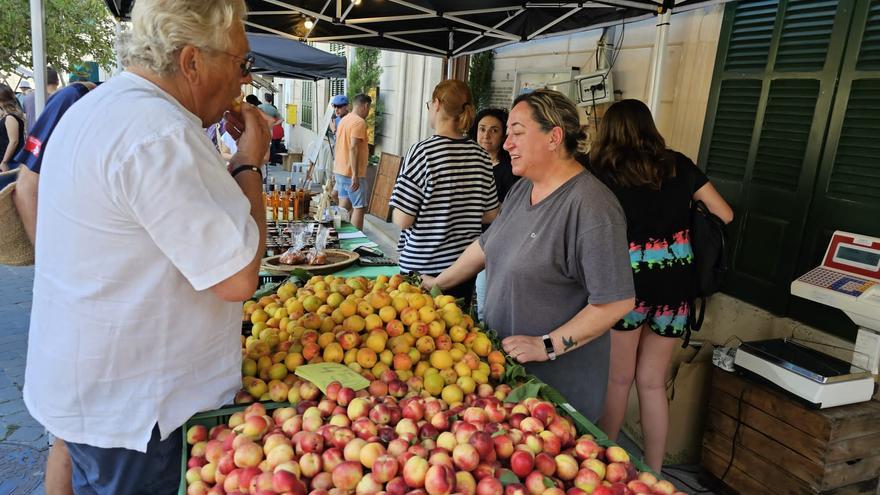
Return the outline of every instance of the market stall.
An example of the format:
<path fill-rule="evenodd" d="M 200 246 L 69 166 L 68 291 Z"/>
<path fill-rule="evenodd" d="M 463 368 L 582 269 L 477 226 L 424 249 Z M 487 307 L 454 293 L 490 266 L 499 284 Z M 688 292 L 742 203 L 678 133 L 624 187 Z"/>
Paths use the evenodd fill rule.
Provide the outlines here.
<path fill-rule="evenodd" d="M 375 277 L 295 276 L 243 305 L 243 318 L 248 325 L 242 336 L 242 389 L 235 397 L 236 406 L 199 414 L 186 422 L 180 493 L 229 493 L 244 489 L 252 493 L 373 493 L 406 493 L 416 489 L 431 495 L 455 493 L 601 494 L 620 493 L 674 493 L 673 485 L 657 477 L 570 406 L 562 395 L 529 374 L 499 349 L 496 334 L 481 327 L 446 294 L 422 292 L 417 281 L 397 274 Z"/>

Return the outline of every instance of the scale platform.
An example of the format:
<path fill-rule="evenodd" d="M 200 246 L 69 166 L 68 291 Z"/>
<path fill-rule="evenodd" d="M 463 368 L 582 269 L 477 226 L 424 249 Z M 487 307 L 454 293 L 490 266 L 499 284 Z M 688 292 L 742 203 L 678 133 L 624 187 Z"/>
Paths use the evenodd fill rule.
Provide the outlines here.
<path fill-rule="evenodd" d="M 760 377 L 799 397 L 812 406 L 820 409 L 870 400 L 874 392 L 874 379 L 869 371 L 856 369 L 849 363 L 786 339 L 772 339 L 743 343 L 738 349 L 734 361 L 735 365 Z"/>

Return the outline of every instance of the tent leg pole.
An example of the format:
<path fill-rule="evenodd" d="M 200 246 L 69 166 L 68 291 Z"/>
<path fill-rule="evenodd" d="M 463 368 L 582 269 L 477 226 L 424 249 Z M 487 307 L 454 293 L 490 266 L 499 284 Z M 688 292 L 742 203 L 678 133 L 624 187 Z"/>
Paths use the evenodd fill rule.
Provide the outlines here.
<path fill-rule="evenodd" d="M 122 72 L 123 69 L 122 64 L 119 47 L 120 43 L 120 38 L 122 34 L 122 21 L 116 18 L 115 25 L 115 32 L 117 48 L 115 51 L 116 53 L 116 70 L 117 74 Z"/>
<path fill-rule="evenodd" d="M 652 63 L 652 72 L 650 92 L 649 106 L 655 121 L 657 120 L 661 97 L 661 85 L 666 52 L 668 31 L 671 14 L 671 10 L 667 10 L 658 16 L 653 58 Z"/>
<path fill-rule="evenodd" d="M 43 0 L 30 0 L 31 28 L 32 34 L 33 71 L 35 86 L 35 113 L 37 116 L 42 112 L 47 98 L 46 81 L 46 68 L 47 68 L 45 47 L 44 24 L 44 17 Z"/>

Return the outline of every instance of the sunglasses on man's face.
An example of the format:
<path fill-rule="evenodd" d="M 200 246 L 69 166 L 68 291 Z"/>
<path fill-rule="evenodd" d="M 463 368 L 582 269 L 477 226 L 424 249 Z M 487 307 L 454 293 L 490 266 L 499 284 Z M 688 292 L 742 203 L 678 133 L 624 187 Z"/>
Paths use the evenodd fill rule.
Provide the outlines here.
<path fill-rule="evenodd" d="M 239 65 L 241 72 L 241 76 L 246 77 L 250 74 L 252 69 L 255 62 L 255 57 L 253 53 L 249 53 L 242 57 L 236 55 L 228 52 L 218 50 L 218 52 L 239 60 L 243 62 Z"/>

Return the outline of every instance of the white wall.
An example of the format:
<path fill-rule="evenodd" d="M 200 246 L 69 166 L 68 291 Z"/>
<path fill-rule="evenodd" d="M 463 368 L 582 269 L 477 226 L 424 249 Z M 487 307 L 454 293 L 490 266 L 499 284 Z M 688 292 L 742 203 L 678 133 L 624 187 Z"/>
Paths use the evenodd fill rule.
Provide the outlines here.
<path fill-rule="evenodd" d="M 672 15 L 661 92 L 661 105 L 657 123 L 669 146 L 695 159 L 698 152 L 713 71 L 724 6 L 714 6 Z M 582 74 L 596 70 L 595 55 L 596 45 L 601 35 L 601 29 L 587 32 L 533 41 L 501 48 L 496 51 L 493 79 L 493 104 L 508 106 L 513 98 L 514 81 L 518 70 L 553 70 L 579 66 Z M 615 40 L 623 39 L 621 50 L 612 71 L 614 89 L 622 92 L 621 97 L 647 100 L 650 83 L 650 64 L 653 53 L 656 20 L 651 19 L 616 28 Z"/>
<path fill-rule="evenodd" d="M 441 80 L 441 58 L 393 52 L 382 52 L 380 63 L 383 69 L 380 79 L 380 98 L 383 103 L 384 122 L 381 133 L 377 135 L 376 142 L 377 153 L 384 152 L 403 156 L 412 145 L 430 136 L 432 132 L 428 125 L 425 102 L 430 100 L 433 89 Z"/>

